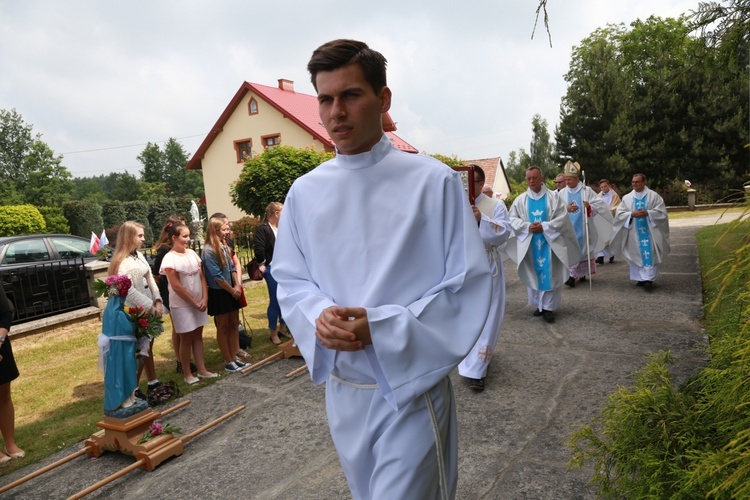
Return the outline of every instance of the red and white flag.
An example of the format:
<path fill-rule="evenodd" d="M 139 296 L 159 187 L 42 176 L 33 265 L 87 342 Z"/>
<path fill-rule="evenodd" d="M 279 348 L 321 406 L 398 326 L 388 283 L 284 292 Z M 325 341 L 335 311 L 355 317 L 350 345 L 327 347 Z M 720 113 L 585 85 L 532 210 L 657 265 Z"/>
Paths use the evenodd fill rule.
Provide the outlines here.
<path fill-rule="evenodd" d="M 90 250 L 91 254 L 97 254 L 100 248 L 100 239 L 99 239 L 92 230 L 90 244 Z"/>

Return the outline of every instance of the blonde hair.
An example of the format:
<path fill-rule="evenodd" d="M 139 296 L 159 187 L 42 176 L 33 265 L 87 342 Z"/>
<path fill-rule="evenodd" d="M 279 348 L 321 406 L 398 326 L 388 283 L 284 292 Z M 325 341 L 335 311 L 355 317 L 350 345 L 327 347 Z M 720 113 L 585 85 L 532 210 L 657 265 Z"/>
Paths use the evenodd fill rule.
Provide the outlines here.
<path fill-rule="evenodd" d="M 223 248 L 224 244 L 221 232 L 222 227 L 227 224 L 223 219 L 214 217 L 209 219 L 209 221 L 206 233 L 206 245 L 211 247 L 220 268 L 224 268 L 228 264 L 225 262 Z"/>
<path fill-rule="evenodd" d="M 273 214 L 274 212 L 282 210 L 283 206 L 283 204 L 279 202 L 271 202 L 266 206 L 263 222 L 267 222 L 269 218 L 269 216 Z"/>
<path fill-rule="evenodd" d="M 117 243 L 116 248 L 108 269 L 108 275 L 113 275 L 117 274 L 121 263 L 132 251 L 137 249 L 139 245 L 137 234 L 139 230 L 144 230 L 144 226 L 138 222 L 132 221 L 125 221 L 120 227 L 117 234 Z"/>

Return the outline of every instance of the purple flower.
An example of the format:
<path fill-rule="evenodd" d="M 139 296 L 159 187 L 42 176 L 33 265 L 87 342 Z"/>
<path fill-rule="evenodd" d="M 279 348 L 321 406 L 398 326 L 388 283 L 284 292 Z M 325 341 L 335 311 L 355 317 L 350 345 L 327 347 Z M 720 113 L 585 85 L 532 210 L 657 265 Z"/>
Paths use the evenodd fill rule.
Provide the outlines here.
<path fill-rule="evenodd" d="M 163 425 L 157 422 L 153 422 L 150 427 L 150 432 L 152 436 L 162 435 L 163 431 Z"/>

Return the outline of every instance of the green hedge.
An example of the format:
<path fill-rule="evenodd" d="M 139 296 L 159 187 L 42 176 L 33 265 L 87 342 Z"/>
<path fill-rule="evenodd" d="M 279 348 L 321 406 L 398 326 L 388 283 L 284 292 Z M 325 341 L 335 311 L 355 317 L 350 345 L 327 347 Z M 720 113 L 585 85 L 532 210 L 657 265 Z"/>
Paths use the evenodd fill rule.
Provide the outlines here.
<path fill-rule="evenodd" d="M 104 226 L 102 218 L 102 208 L 97 202 L 86 200 L 81 201 L 72 201 L 65 204 L 63 208 L 63 212 L 69 223 L 71 234 L 89 238 L 92 232 L 99 236 Z"/>
<path fill-rule="evenodd" d="M 102 203 L 102 211 L 103 227 L 108 228 L 120 225 L 127 220 L 127 215 L 124 202 L 117 200 L 112 201 L 107 201 Z"/>
<path fill-rule="evenodd" d="M 37 208 L 31 205 L 0 206 L 0 236 L 9 236 L 40 233 L 45 232 L 46 226 L 45 219 Z"/>
<path fill-rule="evenodd" d="M 46 230 L 43 232 L 50 234 L 70 234 L 70 228 L 68 222 L 63 213 L 62 209 L 58 207 L 38 207 L 38 209 L 44 218 L 46 225 Z"/>

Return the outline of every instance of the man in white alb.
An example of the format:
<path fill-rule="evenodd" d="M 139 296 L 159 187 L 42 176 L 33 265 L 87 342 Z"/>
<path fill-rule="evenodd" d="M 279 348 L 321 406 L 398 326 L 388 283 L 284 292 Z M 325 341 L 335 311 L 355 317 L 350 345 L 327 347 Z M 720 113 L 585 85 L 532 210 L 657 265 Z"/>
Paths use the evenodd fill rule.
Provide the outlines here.
<path fill-rule="evenodd" d="M 479 231 L 483 241 L 492 277 L 492 291 L 490 311 L 480 337 L 469 354 L 458 366 L 459 375 L 468 379 L 469 387 L 474 390 L 479 391 L 484 390 L 487 371 L 499 337 L 505 310 L 505 283 L 502 257 L 499 247 L 505 244 L 512 232 L 507 209 L 503 202 L 491 196 L 491 189 L 489 197 L 482 188 L 482 193 L 476 197 L 473 209 L 474 215 L 479 225 Z M 485 173 L 478 165 L 468 165 L 474 169 L 474 178 L 476 187 L 480 187 L 485 181 Z"/>
<path fill-rule="evenodd" d="M 614 220 L 614 218 L 617 208 L 621 202 L 621 199 L 617 192 L 614 191 L 610 183 L 607 179 L 601 179 L 599 182 L 599 187 L 600 189 L 599 196 L 608 207 Z M 605 248 L 597 254 L 596 264 L 604 264 L 604 259 L 608 258 L 610 263 L 613 263 L 615 258 L 614 254 L 609 249 L 609 241 L 606 243 Z"/>
<path fill-rule="evenodd" d="M 316 48 L 307 66 L 318 97 L 320 120 L 336 146 L 336 156 L 295 181 L 285 199 L 274 254 L 273 276 L 278 282 L 277 299 L 315 383 L 326 382 L 326 410 L 331 434 L 354 499 L 419 498 L 454 498 L 457 484 L 457 434 L 455 405 L 448 375 L 468 353 L 481 333 L 489 309 L 491 278 L 482 242 L 458 173 L 431 157 L 406 153 L 395 148 L 382 129 L 382 114 L 390 109 L 391 91 L 386 85 L 385 58 L 362 42 L 338 39 Z"/>

